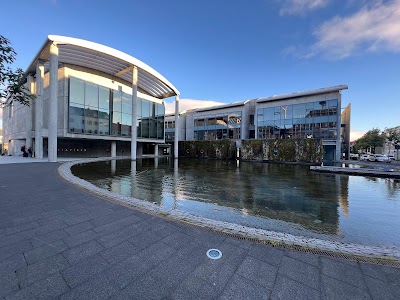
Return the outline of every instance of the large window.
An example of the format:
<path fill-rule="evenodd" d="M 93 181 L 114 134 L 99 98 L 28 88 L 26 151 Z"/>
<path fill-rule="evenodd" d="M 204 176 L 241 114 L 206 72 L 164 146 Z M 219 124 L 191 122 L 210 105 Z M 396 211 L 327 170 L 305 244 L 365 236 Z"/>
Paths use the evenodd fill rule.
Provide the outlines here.
<path fill-rule="evenodd" d="M 194 118 L 194 138 L 197 140 L 207 140 L 234 139 L 240 139 L 241 135 L 240 126 L 241 128 L 242 115 L 240 111 L 233 112 L 218 114 L 209 115 L 206 117 L 200 117 Z"/>
<path fill-rule="evenodd" d="M 121 91 L 107 88 L 75 78 L 70 77 L 69 90 L 69 132 L 73 133 L 121 136 L 127 137 L 131 136 L 132 120 L 132 96 Z M 146 99 L 138 98 L 137 105 L 137 125 L 138 138 L 164 139 L 164 121 L 165 109 L 163 104 L 156 103 Z"/>
<path fill-rule="evenodd" d="M 337 108 L 338 102 L 336 98 L 332 100 L 312 102 L 300 104 L 287 105 L 265 108 L 261 108 L 257 110 L 258 139 L 294 138 L 304 138 L 308 137 L 328 139 L 336 139 L 336 134 Z"/>

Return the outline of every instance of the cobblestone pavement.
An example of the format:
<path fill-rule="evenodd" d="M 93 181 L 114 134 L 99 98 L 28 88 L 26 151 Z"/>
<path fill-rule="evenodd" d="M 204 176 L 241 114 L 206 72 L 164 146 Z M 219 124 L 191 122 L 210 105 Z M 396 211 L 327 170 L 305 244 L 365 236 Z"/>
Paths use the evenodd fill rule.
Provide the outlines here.
<path fill-rule="evenodd" d="M 0 299 L 154 299 L 386 299 L 400 299 L 400 269 L 330 258 L 306 253 L 289 251 L 236 239 L 156 217 L 106 201 L 69 185 L 56 175 L 58 163 L 0 164 Z M 206 257 L 206 251 L 211 248 L 218 248 L 224 253 L 220 260 L 212 260 Z"/>

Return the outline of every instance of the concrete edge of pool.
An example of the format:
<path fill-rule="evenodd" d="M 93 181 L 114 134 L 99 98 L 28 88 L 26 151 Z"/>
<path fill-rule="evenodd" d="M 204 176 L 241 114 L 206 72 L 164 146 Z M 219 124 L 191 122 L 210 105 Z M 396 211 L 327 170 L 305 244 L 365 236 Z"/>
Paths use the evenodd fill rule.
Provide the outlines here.
<path fill-rule="evenodd" d="M 235 236 L 249 239 L 254 241 L 291 246 L 306 250 L 315 249 L 318 251 L 324 251 L 342 254 L 353 256 L 364 258 L 381 259 L 389 261 L 392 260 L 400 262 L 400 249 L 396 247 L 380 246 L 372 246 L 331 241 L 314 238 L 310 238 L 283 233 L 253 228 L 231 223 L 200 217 L 187 213 L 175 210 L 169 210 L 152 203 L 115 193 L 98 187 L 72 174 L 71 167 L 77 164 L 89 163 L 103 161 L 130 159 L 126 157 L 119 157 L 117 158 L 98 158 L 67 162 L 62 164 L 58 169 L 58 173 L 64 180 L 89 192 L 106 199 L 134 208 L 162 217 L 166 217 L 193 225 Z"/>

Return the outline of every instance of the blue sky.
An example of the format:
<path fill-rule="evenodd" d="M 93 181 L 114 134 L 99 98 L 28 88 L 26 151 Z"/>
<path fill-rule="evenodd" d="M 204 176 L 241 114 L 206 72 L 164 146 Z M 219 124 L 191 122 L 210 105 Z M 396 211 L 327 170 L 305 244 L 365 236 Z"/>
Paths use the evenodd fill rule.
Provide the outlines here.
<path fill-rule="evenodd" d="M 180 0 L 115 1 L 63 0 L 23 0 L 17 1 L 4 1 L 0 6 L 2 12 L 2 28 L 0 33 L 10 39 L 18 55 L 16 66 L 26 69 L 48 34 L 65 35 L 97 42 L 125 52 L 141 60 L 161 73 L 179 89 L 185 105 L 195 105 L 190 99 L 209 100 L 225 103 L 344 84 L 350 87 L 342 93 L 342 107 L 352 103 L 352 138 L 374 127 L 382 129 L 400 125 L 400 0 L 254 0 L 250 1 L 234 0 L 204 0 L 200 1 Z"/>

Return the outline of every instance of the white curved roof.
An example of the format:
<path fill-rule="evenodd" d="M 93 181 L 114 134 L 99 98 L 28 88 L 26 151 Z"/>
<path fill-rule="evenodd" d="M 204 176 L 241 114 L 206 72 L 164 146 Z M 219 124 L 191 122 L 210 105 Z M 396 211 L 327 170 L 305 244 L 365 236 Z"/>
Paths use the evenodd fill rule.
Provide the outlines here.
<path fill-rule="evenodd" d="M 49 35 L 47 39 L 27 69 L 27 73 L 35 73 L 37 60 L 41 60 L 45 61 L 45 71 L 49 66 L 49 50 L 51 43 L 57 44 L 59 49 L 59 62 L 76 65 L 89 68 L 106 73 L 131 83 L 132 81 L 132 67 L 137 65 L 138 71 L 138 89 L 154 97 L 161 99 L 181 94 L 168 80 L 155 70 L 141 61 L 127 54 L 115 49 L 96 43 L 80 39 L 62 36 L 53 35 Z"/>

